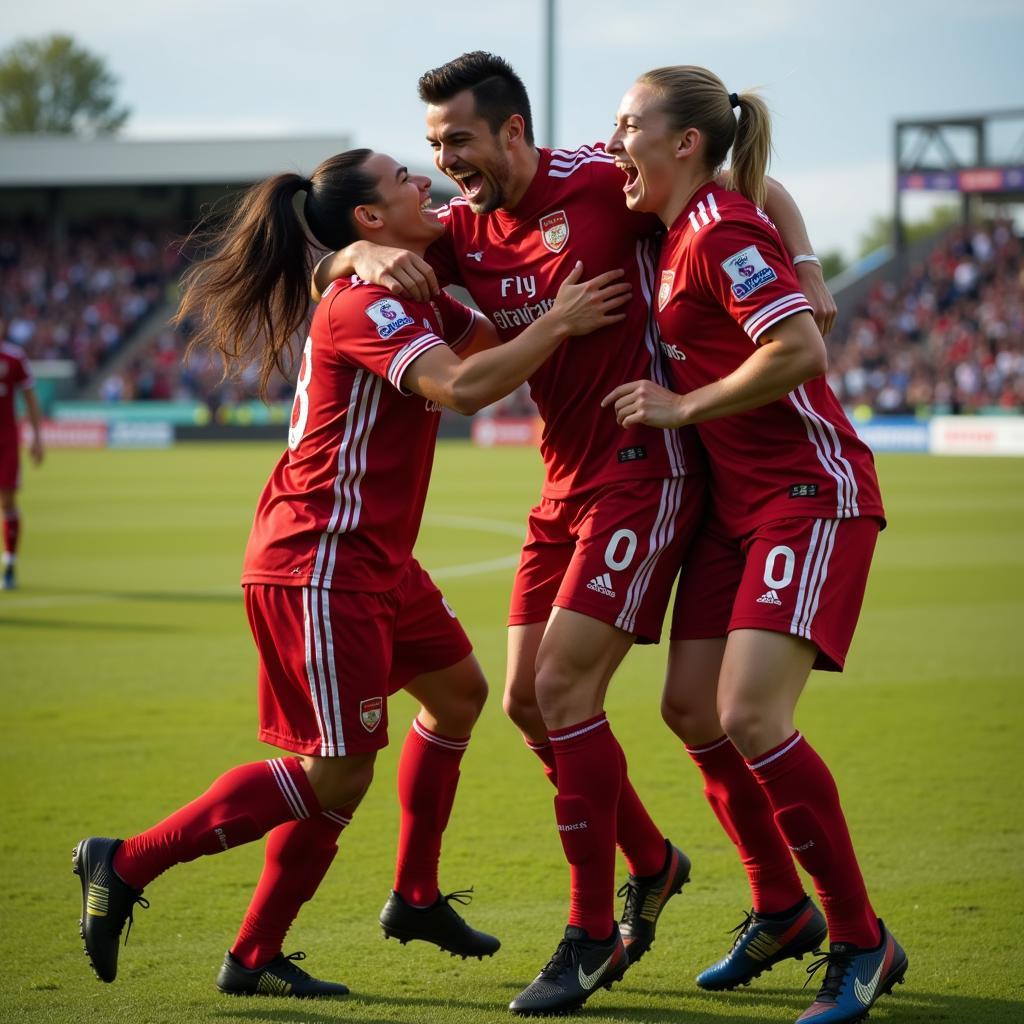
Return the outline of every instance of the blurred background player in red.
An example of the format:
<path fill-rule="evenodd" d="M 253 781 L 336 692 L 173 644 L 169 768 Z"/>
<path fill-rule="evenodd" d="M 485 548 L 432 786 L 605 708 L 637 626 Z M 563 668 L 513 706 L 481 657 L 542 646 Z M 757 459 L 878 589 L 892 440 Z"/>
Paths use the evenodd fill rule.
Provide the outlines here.
<path fill-rule="evenodd" d="M 35 466 L 41 464 L 44 452 L 42 436 L 41 411 L 28 362 L 20 348 L 8 343 L 0 343 L 0 507 L 3 519 L 3 589 L 10 590 L 16 586 L 16 562 L 21 520 L 15 495 L 20 485 L 20 441 L 16 407 L 16 395 L 21 394 L 32 433 L 28 450 Z"/>
<path fill-rule="evenodd" d="M 559 277 L 579 258 L 592 270 L 622 268 L 634 289 L 628 320 L 594 335 L 585 346 L 565 346 L 530 378 L 531 393 L 544 422 L 541 450 L 546 472 L 540 503 L 532 510 L 510 606 L 505 708 L 557 788 L 555 817 L 571 875 L 571 899 L 565 936 L 545 969 L 510 1005 L 516 1014 L 570 1011 L 641 958 L 654 942 L 658 915 L 689 876 L 689 860 L 657 828 L 630 782 L 624 756 L 603 712 L 604 697 L 612 675 L 634 642 L 657 642 L 678 564 L 704 509 L 703 459 L 693 431 L 662 431 L 641 425 L 622 435 L 599 405 L 607 390 L 637 375 L 667 383 L 653 318 L 658 220 L 623 207 L 620 174 L 601 146 L 555 151 L 535 146 L 529 100 L 522 81 L 501 57 L 474 51 L 422 75 L 419 85 L 436 165 L 462 192 L 441 212 L 448 231 L 428 250 L 426 262 L 408 253 L 384 254 L 358 243 L 318 268 L 317 284 L 353 270 L 393 288 L 426 297 L 441 283 L 463 284 L 506 341 L 516 337 L 552 300 Z M 798 210 L 781 188 L 773 194 L 796 253 L 810 248 Z M 629 871 L 620 923 L 614 920 L 615 842 L 622 848 Z M 807 272 L 829 319 L 835 310 L 815 266 Z"/>
<path fill-rule="evenodd" d="M 354 277 L 331 285 L 317 309 L 300 357 L 287 447 L 260 498 L 246 553 L 242 577 L 247 612 L 259 655 L 260 738 L 293 754 L 234 768 L 216 780 L 206 793 L 148 830 L 125 841 L 90 837 L 74 850 L 74 869 L 83 884 L 82 934 L 93 969 L 108 983 L 116 977 L 120 934 L 145 886 L 170 866 L 250 842 L 269 832 L 264 871 L 241 930 L 216 979 L 219 989 L 232 994 L 342 995 L 346 987 L 311 977 L 280 952 L 285 933 L 304 902 L 311 898 L 335 855 L 338 837 L 370 783 L 376 751 L 387 744 L 387 695 L 402 686 L 422 703 L 403 747 L 399 769 L 401 824 L 395 888 L 380 917 L 385 933 L 406 941 L 419 938 L 461 955 L 491 955 L 499 940 L 470 928 L 438 892 L 437 863 L 469 735 L 486 697 L 486 683 L 461 625 L 412 553 L 423 510 L 442 405 L 467 414 L 515 389 L 567 338 L 618 321 L 630 291 L 617 270 L 580 284 L 582 265 L 568 268 L 551 310 L 511 345 L 497 347 L 494 329 L 477 314 L 441 293 L 429 302 L 399 301 L 386 290 Z M 445 230 L 430 205 L 429 182 L 382 154 L 357 149 L 324 161 L 310 177 L 282 174 L 248 191 L 227 227 L 212 236 L 212 254 L 188 272 L 179 315 L 200 325 L 191 345 L 219 352 L 229 373 L 257 364 L 263 388 L 275 370 L 287 373 L 308 314 L 309 243 L 294 203 L 301 193 L 304 219 L 316 244 L 337 249 L 360 237 L 420 252 Z M 453 347 L 473 351 L 463 361 Z"/>
<path fill-rule="evenodd" d="M 828 1024 L 861 1020 L 880 995 L 904 978 L 908 959 L 871 908 L 831 772 L 794 725 L 795 706 L 813 667 L 841 671 L 861 607 L 871 558 L 884 513 L 871 452 L 857 436 L 826 381 L 826 349 L 779 233 L 762 209 L 771 136 L 767 106 L 754 94 L 733 95 L 706 69 L 680 65 L 643 74 L 622 100 L 608 148 L 625 172 L 624 198 L 631 209 L 657 214 L 668 230 L 658 265 L 657 322 L 665 342 L 681 352 L 670 364 L 672 390 L 639 379 L 613 390 L 605 400 L 626 430 L 640 423 L 666 428 L 696 425 L 708 455 L 712 514 L 684 562 L 674 618 L 663 713 L 703 773 L 708 800 L 741 854 L 755 902 L 729 955 L 697 977 L 705 989 L 726 989 L 748 982 L 775 962 L 813 950 L 828 933 L 831 942 L 822 989 L 800 1020 Z M 825 918 L 806 896 L 793 864 L 793 857 L 813 877 Z M 730 150 L 733 191 L 721 187 L 715 179 Z"/>

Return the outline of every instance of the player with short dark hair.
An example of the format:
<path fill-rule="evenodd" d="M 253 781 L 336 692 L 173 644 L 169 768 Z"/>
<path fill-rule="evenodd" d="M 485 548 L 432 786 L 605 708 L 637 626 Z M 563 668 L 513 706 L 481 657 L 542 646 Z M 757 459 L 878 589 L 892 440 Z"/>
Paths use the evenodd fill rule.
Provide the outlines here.
<path fill-rule="evenodd" d="M 524 141 L 529 145 L 534 145 L 534 133 L 531 107 L 527 91 L 522 81 L 509 63 L 499 56 L 483 51 L 472 51 L 423 74 L 418 81 L 419 98 L 428 105 L 439 105 L 467 90 L 472 94 L 476 111 L 487 121 L 492 133 L 496 134 L 510 117 L 517 114 L 522 118 Z"/>
<path fill-rule="evenodd" d="M 32 436 L 29 446 L 30 457 L 36 466 L 43 460 L 42 415 L 28 361 L 20 348 L 8 343 L 0 343 L 0 512 L 3 518 L 3 566 L 2 589 L 9 590 L 16 586 L 16 563 L 21 521 L 16 495 L 20 482 L 20 442 L 15 405 L 18 392 L 22 395 L 32 432 Z"/>
<path fill-rule="evenodd" d="M 422 76 L 428 135 L 437 167 L 457 183 L 461 193 L 440 213 L 449 230 L 430 247 L 425 261 L 356 244 L 318 267 L 317 284 L 354 270 L 391 288 L 427 296 L 439 281 L 464 285 L 506 342 L 514 338 L 550 305 L 558 276 L 578 258 L 591 270 L 622 268 L 633 285 L 634 299 L 626 322 L 595 334 L 582 352 L 566 346 L 529 378 L 544 425 L 540 448 L 547 472 L 539 504 L 533 509 L 511 600 L 505 708 L 557 788 L 556 822 L 571 873 L 571 902 L 565 934 L 547 968 L 510 1006 L 515 1013 L 562 1012 L 579 1006 L 599 987 L 617 981 L 654 943 L 658 916 L 689 877 L 689 859 L 656 826 L 630 782 L 623 753 L 602 710 L 611 676 L 635 641 L 656 643 L 679 562 L 704 509 L 703 457 L 694 432 L 643 428 L 620 435 L 599 404 L 609 389 L 637 374 L 667 383 L 652 309 L 658 221 L 623 208 L 621 175 L 601 146 L 565 150 L 538 148 L 531 142 L 528 102 L 507 115 L 504 97 L 526 94 L 518 75 L 493 55 L 474 51 Z M 622 848 L 630 872 L 619 925 L 613 914 L 615 842 Z M 497 78 L 506 82 L 502 90 L 480 88 Z"/>
<path fill-rule="evenodd" d="M 629 290 L 615 271 L 582 283 L 579 263 L 564 274 L 552 309 L 512 345 L 497 347 L 494 330 L 474 312 L 442 293 L 429 302 L 403 301 L 355 276 L 332 285 L 317 308 L 300 356 L 287 448 L 260 497 L 241 576 L 248 618 L 259 655 L 259 737 L 291 754 L 237 767 L 218 778 L 207 792 L 150 829 L 126 840 L 86 838 L 74 850 L 74 868 L 82 883 L 82 935 L 93 968 L 108 983 L 116 977 L 120 933 L 149 882 L 173 865 L 250 842 L 270 831 L 264 873 L 241 931 L 217 978 L 218 988 L 231 994 L 343 995 L 346 987 L 312 978 L 280 952 L 284 935 L 303 902 L 311 898 L 333 858 L 337 842 L 371 780 L 376 752 L 387 744 L 387 696 L 402 686 L 423 704 L 403 748 L 398 778 L 402 816 L 396 886 L 380 918 L 386 935 L 429 941 L 460 955 L 493 955 L 500 943 L 463 922 L 437 888 L 437 862 L 459 775 L 459 763 L 486 695 L 486 683 L 459 622 L 412 553 L 423 510 L 441 406 L 468 413 L 514 390 L 570 335 L 584 334 L 618 320 Z M 309 242 L 294 205 L 301 194 L 305 226 L 321 247 L 369 238 L 421 253 L 444 229 L 429 205 L 429 178 L 413 175 L 385 154 L 358 149 L 325 160 L 310 177 L 282 174 L 248 191 L 229 224 L 213 236 L 213 253 L 189 271 L 178 317 L 199 325 L 190 345 L 219 351 L 228 373 L 256 363 L 264 389 L 275 367 L 287 372 L 308 313 Z"/>
<path fill-rule="evenodd" d="M 831 943 L 821 990 L 799 1022 L 838 1024 L 862 1020 L 879 997 L 904 979 L 908 958 L 872 909 L 831 772 L 793 723 L 796 704 L 812 668 L 841 671 L 861 607 L 870 562 L 884 513 L 871 452 L 858 437 L 826 381 L 826 349 L 777 229 L 761 208 L 771 122 L 764 102 L 753 93 L 731 94 L 714 74 L 700 67 L 678 66 L 649 71 L 623 96 L 608 149 L 625 173 L 625 201 L 631 209 L 657 214 L 668 231 L 658 265 L 657 323 L 665 340 L 679 348 L 681 358 L 670 362 L 671 390 L 644 379 L 621 385 L 605 398 L 625 430 L 640 424 L 668 428 L 697 425 L 713 475 L 713 515 L 683 562 L 662 712 L 703 773 L 708 800 L 744 860 L 755 903 L 728 955 L 698 976 L 699 986 L 716 991 L 747 983 L 776 962 L 814 950 L 828 932 Z M 793 858 L 813 877 L 825 918 L 804 893 Z M 720 187 L 715 177 L 730 150 L 736 192 Z"/>

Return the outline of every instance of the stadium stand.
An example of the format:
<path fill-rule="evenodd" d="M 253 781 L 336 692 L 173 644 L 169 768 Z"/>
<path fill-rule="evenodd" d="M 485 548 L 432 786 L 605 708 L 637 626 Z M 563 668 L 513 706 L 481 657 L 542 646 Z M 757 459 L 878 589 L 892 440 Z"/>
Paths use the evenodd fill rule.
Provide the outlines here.
<path fill-rule="evenodd" d="M 307 168 L 348 142 L 339 138 L 150 142 L 7 136 L 0 158 L 0 337 L 23 345 L 34 362 L 69 361 L 75 386 L 70 397 L 117 403 L 166 400 L 206 402 L 214 422 L 232 407 L 257 399 L 255 376 L 221 383 L 219 363 L 208 357 L 182 363 L 187 336 L 167 327 L 176 302 L 174 283 L 182 267 L 178 244 L 201 213 L 252 181 L 287 166 Z M 845 404 L 881 414 L 1024 410 L 1024 241 L 1009 221 L 1000 220 L 952 230 L 913 259 L 885 256 L 847 290 L 837 292 L 841 323 L 829 340 L 832 386 Z M 534 409 L 525 388 L 488 412 L 493 416 L 528 417 Z M 272 383 L 270 399 L 288 403 L 292 386 L 280 378 Z"/>
<path fill-rule="evenodd" d="M 180 258 L 172 240 L 176 234 L 168 224 L 144 225 L 131 219 L 104 217 L 72 224 L 55 239 L 42 223 L 31 218 L 0 222 L 0 317 L 5 339 L 22 346 L 31 360 L 71 360 L 75 364 L 78 384 L 84 384 L 126 341 L 151 311 L 164 301 L 167 288 L 180 270 Z"/>
<path fill-rule="evenodd" d="M 867 407 L 878 413 L 1017 411 L 1024 409 L 1024 242 L 1010 222 L 1001 220 L 952 230 L 923 261 L 913 264 L 901 279 L 877 282 L 841 337 L 830 339 L 830 382 L 844 404 Z"/>

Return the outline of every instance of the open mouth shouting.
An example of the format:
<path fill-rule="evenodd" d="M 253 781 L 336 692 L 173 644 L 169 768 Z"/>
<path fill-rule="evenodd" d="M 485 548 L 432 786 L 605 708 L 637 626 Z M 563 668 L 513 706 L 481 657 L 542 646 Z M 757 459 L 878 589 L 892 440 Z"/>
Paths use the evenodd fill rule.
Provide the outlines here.
<path fill-rule="evenodd" d="M 465 198 L 472 203 L 478 199 L 485 184 L 485 178 L 483 174 L 472 168 L 462 168 L 447 171 L 448 175 L 454 180 Z"/>
<path fill-rule="evenodd" d="M 623 186 L 623 192 L 628 196 L 635 195 L 639 181 L 639 171 L 633 163 L 620 158 L 616 160 L 616 166 L 626 175 L 626 180 Z"/>

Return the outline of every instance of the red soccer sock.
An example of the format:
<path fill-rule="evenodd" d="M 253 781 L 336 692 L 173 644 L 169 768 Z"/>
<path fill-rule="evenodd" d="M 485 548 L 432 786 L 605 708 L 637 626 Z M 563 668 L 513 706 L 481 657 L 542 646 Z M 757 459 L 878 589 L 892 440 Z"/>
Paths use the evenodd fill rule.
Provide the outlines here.
<path fill-rule="evenodd" d="M 665 837 L 652 820 L 629 779 L 627 762 L 623 750 L 616 740 L 621 765 L 621 786 L 617 811 L 616 832 L 618 846 L 622 851 L 631 874 L 638 877 L 648 877 L 660 873 L 665 866 L 667 853 Z"/>
<path fill-rule="evenodd" d="M 267 837 L 263 870 L 231 952 L 247 968 L 254 969 L 267 963 L 281 953 L 285 936 L 304 903 L 313 897 L 336 855 L 338 836 L 351 820 L 351 808 L 335 812 L 326 812 L 303 819 L 284 823 L 272 829 Z"/>
<path fill-rule="evenodd" d="M 306 818 L 322 810 L 297 757 L 283 757 L 235 767 L 218 778 L 204 794 L 143 833 L 127 840 L 118 848 L 113 861 L 114 870 L 131 887 L 142 889 L 169 867 L 254 841 L 276 826 L 292 819 Z"/>
<path fill-rule="evenodd" d="M 438 869 L 443 834 L 449 820 L 460 774 L 459 767 L 470 738 L 449 738 L 433 732 L 414 719 L 402 748 L 398 771 L 398 789 L 401 817 L 394 888 L 407 903 L 420 907 L 432 905 L 439 896 Z"/>
<path fill-rule="evenodd" d="M 542 763 L 546 777 L 557 790 L 557 772 L 554 753 L 550 741 L 538 745 L 524 735 L 524 741 L 528 747 L 539 759 Z"/>
<path fill-rule="evenodd" d="M 621 757 L 622 778 L 617 815 L 616 829 L 618 845 L 623 852 L 630 873 L 640 878 L 660 873 L 665 864 L 666 848 L 664 836 L 651 819 L 628 777 L 625 755 L 616 741 Z M 554 753 L 551 743 L 536 744 L 526 738 L 527 745 L 543 763 L 546 776 L 557 789 L 557 772 Z"/>
<path fill-rule="evenodd" d="M 16 555 L 20 530 L 20 515 L 18 511 L 4 513 L 4 544 L 5 564 L 12 564 Z"/>
<path fill-rule="evenodd" d="M 697 748 L 685 748 L 702 773 L 706 798 L 724 830 L 736 847 L 750 883 L 754 910 L 760 913 L 776 913 L 788 909 L 805 897 L 804 888 L 794 866 L 792 855 L 775 822 L 773 810 L 764 791 L 752 774 L 743 758 L 726 736 L 714 742 Z"/>
<path fill-rule="evenodd" d="M 612 931 L 616 835 L 616 816 L 622 782 L 622 761 L 618 745 L 603 714 L 549 734 L 557 766 L 558 792 L 554 802 L 556 821 L 566 858 L 570 866 L 571 886 L 569 924 L 585 929 L 591 938 L 603 941 Z"/>
<path fill-rule="evenodd" d="M 880 938 L 877 918 L 869 900 L 852 844 L 834 780 L 825 763 L 797 731 L 783 743 L 747 764 L 772 804 L 776 822 L 790 849 L 801 865 L 813 878 L 828 924 L 830 942 L 850 942 L 864 948 L 876 947 Z"/>

